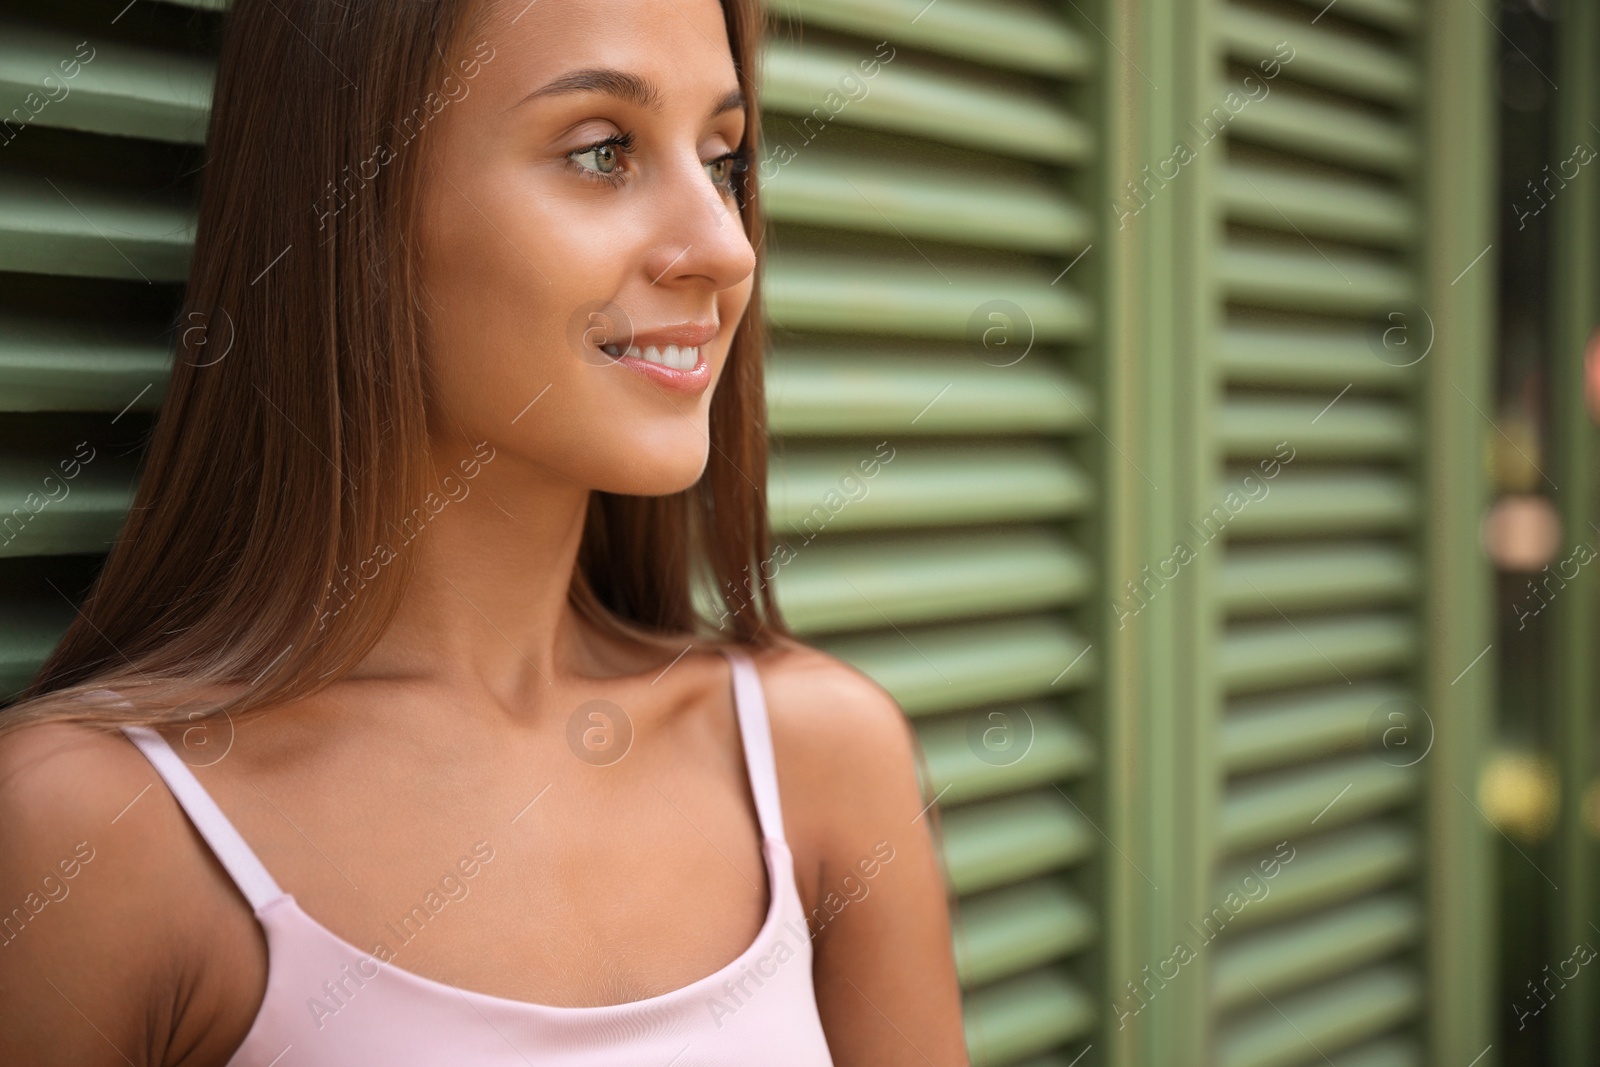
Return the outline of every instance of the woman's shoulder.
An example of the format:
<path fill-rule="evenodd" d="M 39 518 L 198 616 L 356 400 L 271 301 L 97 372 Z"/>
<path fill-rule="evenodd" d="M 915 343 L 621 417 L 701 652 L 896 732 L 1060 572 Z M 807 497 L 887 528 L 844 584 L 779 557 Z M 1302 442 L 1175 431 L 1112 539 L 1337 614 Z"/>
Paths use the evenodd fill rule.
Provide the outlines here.
<path fill-rule="evenodd" d="M 207 873 L 180 811 L 150 762 L 118 729 L 78 722 L 45 720 L 0 732 L 0 946 L 0 985 L 14 1018 L 35 1020 L 21 1030 L 0 1026 L 0 1061 L 29 1062 L 33 1054 L 75 1052 L 71 1062 L 98 1063 L 111 1053 L 107 1039 L 120 1048 L 161 1046 L 174 1010 L 172 992 L 192 971 L 193 930 L 205 927 Z M 104 1038 L 83 1022 L 93 1018 Z M 29 1046 L 32 1037 L 52 1043 Z"/>
<path fill-rule="evenodd" d="M 131 787 L 136 793 L 155 778 L 154 769 L 138 750 L 117 728 L 77 721 L 43 720 L 20 725 L 0 733 L 0 819 L 8 828 L 7 840 L 16 843 L 15 831 L 39 830 L 51 823 L 65 826 L 77 823 L 108 825 L 119 810 L 104 811 L 120 798 L 124 805 L 132 799 Z"/>
<path fill-rule="evenodd" d="M 750 653 L 762 679 L 789 836 L 827 856 L 842 842 L 860 835 L 842 829 L 860 830 L 914 816 L 923 805 L 917 769 L 917 740 L 911 721 L 893 695 L 862 670 L 822 650 L 796 642 Z"/>
<path fill-rule="evenodd" d="M 42 821 L 80 821 L 118 826 L 125 822 L 123 806 L 132 803 L 135 795 L 148 800 L 147 790 L 163 783 L 152 763 L 117 725 L 110 720 L 86 721 L 65 717 L 33 720 L 0 731 L 0 817 L 8 825 L 34 825 Z M 180 724 L 154 726 L 171 744 L 188 726 Z M 172 812 L 182 813 L 168 796 Z"/>
<path fill-rule="evenodd" d="M 45 877 L 73 883 L 62 888 L 78 898 L 71 923 L 52 924 L 82 930 L 109 912 L 123 912 L 139 908 L 141 894 L 169 892 L 182 867 L 172 862 L 185 834 L 182 815 L 150 761 L 115 727 L 72 721 L 43 721 L 24 724 L 0 734 L 0 826 L 0 902 L 31 895 Z M 100 887 L 114 881 L 117 892 L 103 892 Z"/>
<path fill-rule="evenodd" d="M 789 638 L 775 647 L 749 652 L 759 671 L 774 727 L 801 728 L 826 740 L 839 740 L 865 732 L 869 735 L 901 732 L 909 727 L 907 716 L 897 701 L 882 685 L 859 668 L 823 650 Z"/>

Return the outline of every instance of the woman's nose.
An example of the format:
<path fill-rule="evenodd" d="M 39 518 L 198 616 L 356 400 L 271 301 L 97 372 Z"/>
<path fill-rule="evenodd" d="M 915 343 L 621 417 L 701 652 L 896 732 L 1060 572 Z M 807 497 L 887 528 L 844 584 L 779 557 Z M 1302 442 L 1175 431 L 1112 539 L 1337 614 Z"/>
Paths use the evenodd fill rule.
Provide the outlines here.
<path fill-rule="evenodd" d="M 655 215 L 662 227 L 646 264 L 652 284 L 664 284 L 703 278 L 719 291 L 731 288 L 746 279 L 755 268 L 756 254 L 747 236 L 735 197 L 719 189 L 707 172 L 707 166 L 696 158 L 691 164 L 674 166 L 670 180 L 665 181 Z"/>

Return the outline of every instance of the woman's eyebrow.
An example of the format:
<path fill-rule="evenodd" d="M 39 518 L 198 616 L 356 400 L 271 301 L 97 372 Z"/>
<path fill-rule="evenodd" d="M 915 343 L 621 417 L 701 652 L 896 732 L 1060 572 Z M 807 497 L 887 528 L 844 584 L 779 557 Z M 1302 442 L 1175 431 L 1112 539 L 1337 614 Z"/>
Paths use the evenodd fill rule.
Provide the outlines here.
<path fill-rule="evenodd" d="M 513 107 L 519 106 L 531 100 L 572 93 L 597 92 L 617 97 L 639 107 L 658 114 L 663 108 L 663 95 L 653 84 L 638 75 L 618 69 L 596 67 L 569 71 L 530 93 Z M 726 112 L 746 107 L 743 91 L 736 87 L 718 99 L 709 112 L 708 118 L 714 118 Z"/>

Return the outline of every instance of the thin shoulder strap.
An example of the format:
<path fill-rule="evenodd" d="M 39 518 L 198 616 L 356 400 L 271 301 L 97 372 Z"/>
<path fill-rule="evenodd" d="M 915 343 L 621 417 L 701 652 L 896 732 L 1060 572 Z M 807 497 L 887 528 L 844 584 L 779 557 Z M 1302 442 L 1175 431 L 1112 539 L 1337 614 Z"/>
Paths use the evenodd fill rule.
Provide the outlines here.
<path fill-rule="evenodd" d="M 120 728 L 151 762 L 191 821 L 254 909 L 258 910 L 267 903 L 282 897 L 284 893 L 253 851 L 204 788 L 188 766 L 159 732 L 145 726 L 125 725 Z"/>
<path fill-rule="evenodd" d="M 731 663 L 736 709 L 739 721 L 746 763 L 763 835 L 781 841 L 785 839 L 766 701 L 758 672 L 748 655 L 742 649 L 725 645 L 722 650 Z"/>

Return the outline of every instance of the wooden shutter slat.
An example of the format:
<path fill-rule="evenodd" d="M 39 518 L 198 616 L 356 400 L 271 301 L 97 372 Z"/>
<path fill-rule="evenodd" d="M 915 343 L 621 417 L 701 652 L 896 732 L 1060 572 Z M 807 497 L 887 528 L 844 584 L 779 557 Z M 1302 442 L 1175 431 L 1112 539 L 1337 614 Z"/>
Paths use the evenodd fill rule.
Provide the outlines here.
<path fill-rule="evenodd" d="M 871 480 L 862 477 L 857 465 L 875 454 L 869 445 L 854 452 L 806 447 L 774 459 L 768 499 L 774 525 L 784 531 L 813 535 L 825 529 L 838 532 L 901 526 L 931 526 L 1000 521 L 1031 521 L 1080 513 L 1092 499 L 1092 486 L 1086 474 L 1058 447 L 1034 443 L 1010 445 L 960 446 L 912 444 L 895 445 L 892 460 L 882 464 Z M 848 497 L 847 475 L 862 486 L 856 499 Z"/>
<path fill-rule="evenodd" d="M 1283 992 L 1376 961 L 1418 942 L 1424 927 L 1420 907 L 1408 895 L 1388 894 L 1317 914 L 1308 920 L 1268 932 L 1255 934 L 1219 948 L 1214 976 L 1213 1001 L 1220 1008 L 1234 1008 L 1259 1003 L 1261 995 L 1276 997 Z"/>
<path fill-rule="evenodd" d="M 1229 853 L 1296 839 L 1386 811 L 1413 798 L 1418 791 L 1420 774 L 1413 768 L 1396 766 L 1374 756 L 1362 755 L 1252 778 L 1230 787 L 1219 812 L 1219 847 Z"/>
<path fill-rule="evenodd" d="M 1417 625 L 1408 617 L 1399 613 L 1359 615 L 1233 625 L 1223 641 L 1218 671 L 1225 692 L 1230 694 L 1292 685 L 1339 681 L 1401 667 L 1414 657 L 1420 646 Z"/>
<path fill-rule="evenodd" d="M 934 626 L 848 637 L 826 635 L 817 641 L 818 647 L 862 668 L 892 694 L 910 715 L 917 716 L 1007 701 L 1028 699 L 1047 692 L 1067 693 L 1091 682 L 1099 669 L 1098 657 L 1086 639 L 1058 614 Z"/>
<path fill-rule="evenodd" d="M 45 101 L 28 123 L 123 136 L 193 144 L 204 142 L 215 66 L 210 61 L 169 50 L 159 50 L 105 40 L 101 35 L 82 36 L 0 17 L 0 89 L 6 100 L 24 101 L 30 93 L 38 93 Z M 77 61 L 76 73 L 69 78 L 60 64 L 64 61 Z M 78 51 L 85 42 L 92 51 Z M 24 132 L 8 128 L 8 134 Z"/>
<path fill-rule="evenodd" d="M 952 806 L 1081 776 L 1095 765 L 1095 745 L 1067 711 L 1035 701 L 987 708 L 919 721 L 916 727 L 927 759 L 931 786 L 943 805 Z M 990 760 L 979 756 L 985 727 L 1009 731 L 988 751 L 996 753 Z M 1019 746 L 1011 752 L 1000 746 Z"/>
<path fill-rule="evenodd" d="M 1420 864 L 1420 844 L 1413 829 L 1386 820 L 1335 831 L 1293 846 L 1295 850 L 1289 862 L 1283 863 L 1271 885 L 1271 894 L 1241 910 L 1228 927 L 1234 933 L 1294 918 L 1346 902 L 1409 878 Z M 1254 863 L 1223 864 L 1216 877 L 1213 899 L 1221 900 L 1238 887 L 1246 875 L 1261 876 Z"/>
<path fill-rule="evenodd" d="M 1098 931 L 1094 911 L 1062 878 L 1044 878 L 969 897 L 961 908 L 961 927 L 955 941 L 958 971 L 963 986 L 974 987 L 1002 979 L 1059 959 L 1089 946 Z"/>
<path fill-rule="evenodd" d="M 862 78 L 859 64 L 878 55 L 870 44 L 856 51 L 816 43 L 801 45 L 775 40 L 763 56 L 762 91 L 766 110 L 805 117 L 822 107 L 815 122 L 847 120 L 855 126 L 921 136 L 954 144 L 1002 151 L 1007 155 L 1060 164 L 1084 162 L 1093 147 L 1090 127 L 1036 83 L 969 66 L 956 70 L 903 50 L 879 65 L 870 79 Z M 840 76 L 854 73 L 867 88 L 857 97 L 847 96 Z M 829 99 L 837 100 L 837 120 Z"/>
<path fill-rule="evenodd" d="M 1363 389 L 1402 391 L 1414 378 L 1403 365 L 1413 357 L 1402 349 L 1387 361 L 1375 357 L 1373 327 L 1304 327 L 1292 330 L 1283 326 L 1230 322 L 1222 332 L 1218 362 L 1228 385 L 1270 385 L 1287 388 L 1331 388 L 1336 391 L 1348 385 Z M 1416 360 L 1425 358 L 1426 336 L 1417 340 Z M 1402 324 L 1390 338 L 1399 346 L 1406 328 Z M 1382 330 L 1376 333 L 1381 348 Z"/>
<path fill-rule="evenodd" d="M 959 893 L 966 893 L 1011 884 L 1074 864 L 1089 854 L 1097 840 L 1092 829 L 1068 801 L 1054 792 L 1035 791 L 1012 797 L 969 805 L 944 813 L 942 827 L 950 876 Z"/>
<path fill-rule="evenodd" d="M 43 317 L 0 313 L 0 411 L 121 411 L 129 406 L 140 412 L 154 411 L 164 394 L 170 366 L 170 352 L 164 345 L 131 331 Z"/>
<path fill-rule="evenodd" d="M 1250 461 L 1273 457 L 1277 444 L 1291 441 L 1297 459 L 1376 459 L 1404 457 L 1416 447 L 1418 436 L 1416 415 L 1403 404 L 1347 396 L 1330 403 L 1331 398 L 1269 397 L 1252 396 L 1225 400 L 1219 408 L 1220 440 L 1227 457 Z"/>
<path fill-rule="evenodd" d="M 1275 615 L 1277 611 L 1308 611 L 1402 602 L 1415 595 L 1421 580 L 1415 557 L 1391 544 L 1376 542 L 1238 549 L 1227 554 L 1220 573 L 1221 601 L 1231 617 L 1246 615 Z"/>
<path fill-rule="evenodd" d="M 1219 1038 L 1219 1063 L 1224 1067 L 1280 1067 L 1284 1065 L 1317 1062 L 1319 1048 L 1331 1056 L 1350 1044 L 1379 1033 L 1414 1014 L 1422 1006 L 1422 985 L 1415 972 L 1396 966 L 1384 966 L 1363 971 L 1311 991 L 1284 998 L 1262 1008 L 1229 1027 Z"/>
<path fill-rule="evenodd" d="M 1292 43 L 1294 59 L 1282 66 L 1283 75 L 1293 79 L 1344 91 L 1353 95 L 1390 103 L 1409 103 L 1417 96 L 1420 80 L 1413 64 L 1393 51 L 1322 26 L 1310 26 L 1304 21 L 1230 4 L 1223 7 L 1221 34 L 1230 58 L 1253 65 L 1273 56 L 1278 42 L 1285 41 Z"/>
<path fill-rule="evenodd" d="M 1384 260 L 1332 250 L 1319 251 L 1303 242 L 1297 247 L 1282 249 L 1233 245 L 1224 252 L 1217 267 L 1228 300 L 1263 308 L 1366 315 L 1386 304 L 1412 300 L 1416 293 L 1414 277 L 1403 267 Z"/>
<path fill-rule="evenodd" d="M 1220 185 L 1221 202 L 1229 220 L 1264 228 L 1349 241 L 1401 246 L 1416 238 L 1420 223 L 1414 207 L 1390 187 L 1343 175 L 1308 174 L 1232 161 L 1221 170 Z"/>
<path fill-rule="evenodd" d="M 1387 705 L 1407 698 L 1407 690 L 1392 683 L 1338 683 L 1334 688 L 1231 701 L 1221 726 L 1219 755 L 1225 772 L 1230 774 L 1267 769 L 1360 748 L 1369 743 L 1366 732 L 1374 715 Z"/>
<path fill-rule="evenodd" d="M 1028 352 L 1026 335 L 1018 333 L 1009 347 L 996 347 L 981 358 L 968 349 L 941 350 L 925 343 L 916 348 L 852 346 L 842 352 L 782 343 L 769 359 L 767 375 L 769 426 L 784 438 L 878 434 L 888 437 L 964 434 L 1013 435 L 1088 431 L 1095 411 L 1093 392 L 1053 360 Z"/>
<path fill-rule="evenodd" d="M 944 0 L 933 6 L 922 0 L 773 0 L 773 9 L 812 25 L 857 33 L 872 39 L 891 38 L 916 47 L 994 67 L 1017 69 L 1056 78 L 1079 78 L 1092 68 L 1095 51 L 1085 38 L 1048 9 L 1033 5 L 976 0 Z"/>
<path fill-rule="evenodd" d="M 963 1018 L 973 1063 L 1007 1067 L 1035 1054 L 1089 1033 L 1097 1020 L 1097 1006 L 1073 975 L 1062 967 L 1050 967 L 1007 980 L 968 995 Z M 1043 1067 L 1069 1064 L 1069 1056 L 1054 1056 L 1019 1067 Z"/>
<path fill-rule="evenodd" d="M 1224 527 L 1230 536 L 1281 538 L 1395 530 L 1407 528 L 1420 512 L 1415 488 L 1402 476 L 1377 470 L 1345 469 L 1311 471 L 1290 469 L 1280 472 L 1269 495 L 1242 508 Z M 1222 502 L 1233 485 L 1221 483 L 1212 498 Z"/>
<path fill-rule="evenodd" d="M 1065 283 L 1053 285 L 1051 272 L 1001 271 L 951 265 L 936 266 L 911 251 L 897 259 L 774 252 L 770 261 L 767 296 L 771 319 L 782 328 L 796 330 L 846 331 L 965 340 L 972 327 L 974 313 L 983 305 L 1000 298 L 1024 310 L 1037 343 L 1081 340 L 1092 321 L 1087 301 Z"/>
<path fill-rule="evenodd" d="M 1051 252 L 1063 249 L 1081 249 L 1089 243 L 1092 228 L 1086 212 L 1061 196 L 1058 188 L 1041 178 L 1004 172 L 983 177 L 889 164 L 808 146 L 775 171 L 763 187 L 766 209 L 775 221 L 944 240 L 984 246 Z"/>
<path fill-rule="evenodd" d="M 1385 174 L 1402 174 L 1412 169 L 1417 161 L 1416 143 L 1403 126 L 1384 118 L 1356 112 L 1308 96 L 1286 86 L 1274 89 L 1269 97 L 1241 108 L 1226 128 L 1230 137 L 1315 159 Z M 1219 100 L 1226 95 L 1226 90 L 1217 94 Z"/>
<path fill-rule="evenodd" d="M 951 618 L 1070 606 L 1088 594 L 1091 573 L 1088 559 L 1052 531 L 1017 528 L 966 536 L 902 537 L 834 544 L 823 541 L 800 552 L 778 572 L 779 594 L 790 623 L 809 632 L 878 626 L 884 624 L 905 625 Z"/>
<path fill-rule="evenodd" d="M 193 214 L 186 206 L 162 203 L 123 191 L 70 180 L 0 170 L 0 270 L 114 278 L 147 282 L 179 282 L 186 278 L 193 236 Z"/>

